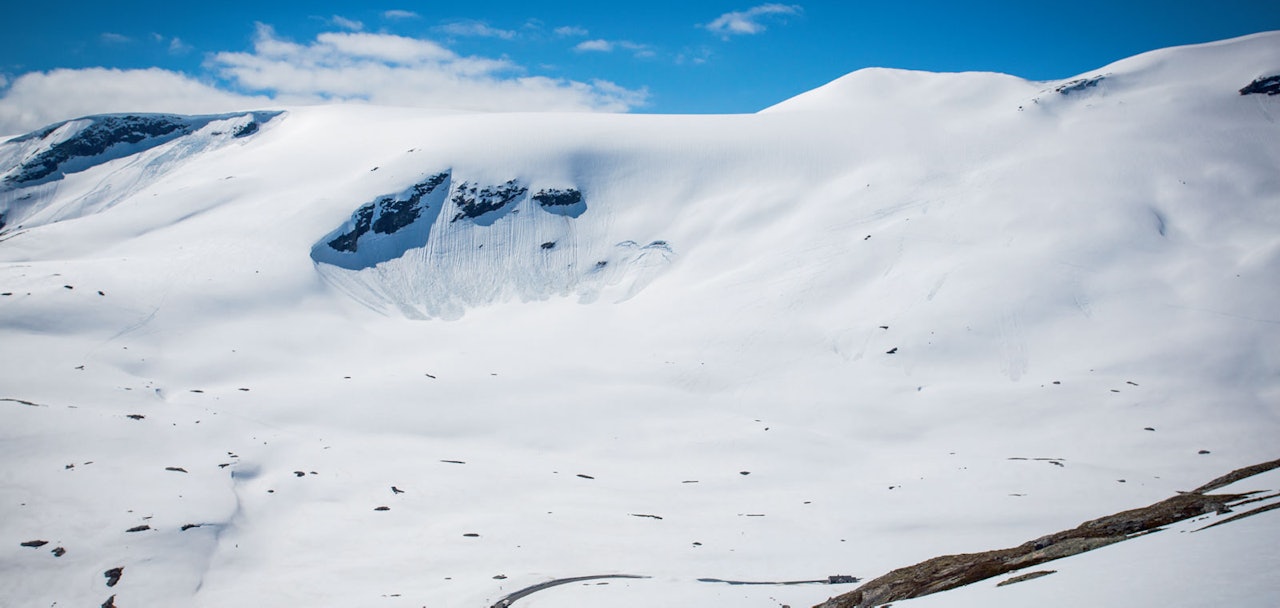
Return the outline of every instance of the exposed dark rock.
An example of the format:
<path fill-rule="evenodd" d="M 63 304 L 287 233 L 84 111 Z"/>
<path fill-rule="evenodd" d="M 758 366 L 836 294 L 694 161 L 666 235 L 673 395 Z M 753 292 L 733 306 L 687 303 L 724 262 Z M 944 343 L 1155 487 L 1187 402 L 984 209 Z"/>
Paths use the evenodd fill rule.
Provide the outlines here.
<path fill-rule="evenodd" d="M 193 528 L 198 528 L 202 526 L 202 524 L 185 524 L 179 529 L 182 531 L 186 531 Z"/>
<path fill-rule="evenodd" d="M 432 176 L 410 188 L 406 197 L 384 196 L 374 202 L 363 205 L 352 214 L 352 229 L 329 241 L 329 246 L 337 251 L 354 252 L 358 251 L 358 240 L 370 231 L 381 234 L 392 234 L 416 221 L 428 207 L 422 203 L 422 199 L 431 193 L 448 179 L 449 173 L 443 172 Z"/>
<path fill-rule="evenodd" d="M 123 567 L 116 567 L 105 571 L 103 575 L 107 580 L 106 585 L 109 587 L 114 587 L 121 580 L 123 572 Z"/>
<path fill-rule="evenodd" d="M 101 604 L 100 608 L 117 608 L 114 601 L 116 596 L 113 595 L 107 599 L 103 604 Z"/>
<path fill-rule="evenodd" d="M 149 525 L 138 525 L 125 531 L 131 533 L 137 532 L 146 531 L 151 529 Z"/>
<path fill-rule="evenodd" d="M 373 203 L 362 205 L 353 215 L 353 228 L 349 231 L 340 235 L 329 242 L 329 246 L 337 251 L 353 252 L 357 251 L 357 242 L 359 237 L 367 233 L 371 228 L 375 207 Z"/>
<path fill-rule="evenodd" d="M 145 415 L 137 414 L 130 414 L 125 417 L 134 420 L 141 420 L 145 419 Z"/>
<path fill-rule="evenodd" d="M 401 490 L 395 486 L 391 486 L 391 490 L 393 491 L 393 494 L 401 494 L 406 493 L 402 490 Z"/>
<path fill-rule="evenodd" d="M 541 249 L 545 250 L 549 250 L 555 248 L 557 242 L 551 241 L 547 242 L 541 243 Z"/>
<path fill-rule="evenodd" d="M 34 548 L 38 548 L 47 544 L 48 544 L 48 541 L 40 540 L 33 540 L 20 543 L 20 546 Z"/>
<path fill-rule="evenodd" d="M 254 120 L 236 129 L 236 130 L 233 134 L 233 138 L 240 138 L 247 137 L 259 131 L 259 123 L 255 120 Z"/>
<path fill-rule="evenodd" d="M 543 207 L 565 206 L 574 205 L 582 202 L 582 193 L 576 189 L 570 188 L 568 189 L 546 189 L 540 190 L 532 196 L 533 200 Z"/>
<path fill-rule="evenodd" d="M 481 535 L 477 533 L 464 533 L 463 535 L 464 537 L 473 538 L 477 538 Z"/>
<path fill-rule="evenodd" d="M 57 174 L 64 163 L 76 158 L 99 156 L 115 145 L 136 144 L 148 138 L 160 138 L 170 135 L 184 135 L 191 132 L 191 128 L 182 116 L 156 114 L 152 115 L 116 115 L 93 117 L 91 124 L 72 137 L 51 147 L 23 164 L 19 172 L 7 177 L 5 181 L 20 184 L 34 181 Z M 45 138 L 67 123 L 63 122 L 49 127 L 42 131 L 22 138 Z"/>
<path fill-rule="evenodd" d="M 656 515 L 650 514 L 646 514 L 632 513 L 631 516 L 641 518 L 648 518 L 662 521 L 663 517 Z"/>
<path fill-rule="evenodd" d="M 1097 76 L 1090 78 L 1072 80 L 1056 87 L 1055 91 L 1063 95 L 1067 95 L 1097 86 L 1100 81 L 1104 80 L 1105 76 Z"/>
<path fill-rule="evenodd" d="M 166 472 L 167 471 L 187 473 L 188 471 L 181 467 L 165 467 Z"/>
<path fill-rule="evenodd" d="M 585 479 L 593 480 L 596 479 L 592 476 L 584 474 L 577 474 L 577 477 Z"/>
<path fill-rule="evenodd" d="M 458 207 L 458 212 L 451 221 L 457 221 L 465 218 L 474 219 L 503 208 L 528 192 L 527 189 L 514 180 L 510 180 L 499 186 L 487 186 L 479 189 L 476 185 L 465 182 L 459 185 L 451 201 Z"/>
<path fill-rule="evenodd" d="M 376 511 L 389 511 L 391 507 L 385 506 L 380 506 L 373 509 Z"/>
<path fill-rule="evenodd" d="M 51 552 L 55 557 L 59 557 L 64 556 L 66 552 L 65 548 L 59 546 L 59 547 L 54 548 Z"/>
<path fill-rule="evenodd" d="M 293 474 L 297 477 L 303 477 L 307 474 L 303 471 L 294 471 Z"/>
<path fill-rule="evenodd" d="M 423 197 L 427 196 L 448 179 L 449 173 L 443 172 L 432 176 L 420 183 L 413 186 L 407 199 L 399 200 L 387 196 L 379 201 L 380 211 L 378 219 L 372 224 L 372 229 L 375 233 L 388 234 L 393 233 L 415 221 L 426 208 L 420 204 Z"/>
<path fill-rule="evenodd" d="M 1240 95 L 1257 94 L 1275 95 L 1280 94 L 1280 74 L 1267 76 L 1256 79 L 1238 91 Z"/>

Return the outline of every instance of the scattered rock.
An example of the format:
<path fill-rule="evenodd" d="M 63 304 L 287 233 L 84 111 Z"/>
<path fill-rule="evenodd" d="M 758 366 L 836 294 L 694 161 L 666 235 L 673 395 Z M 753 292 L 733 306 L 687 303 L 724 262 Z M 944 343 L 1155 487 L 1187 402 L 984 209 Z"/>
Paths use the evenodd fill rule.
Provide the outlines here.
<path fill-rule="evenodd" d="M 151 529 L 149 525 L 138 525 L 125 531 L 131 533 L 137 532 L 146 531 Z"/>
<path fill-rule="evenodd" d="M 455 460 L 441 460 L 440 462 L 444 463 L 455 464 L 463 465 L 466 464 L 465 461 Z"/>
<path fill-rule="evenodd" d="M 628 514 L 634 517 L 645 518 L 649 518 L 659 520 L 664 519 L 660 516 L 650 514 L 646 514 L 632 513 Z"/>
<path fill-rule="evenodd" d="M 504 580 L 508 577 L 507 576 L 502 574 L 499 574 L 492 577 L 492 578 L 496 580 Z"/>
<path fill-rule="evenodd" d="M 751 474 L 751 472 L 749 471 L 740 471 L 739 474 L 743 476 L 746 476 Z"/>
<path fill-rule="evenodd" d="M 480 534 L 476 533 L 464 533 L 463 536 L 469 538 L 476 538 L 480 537 Z"/>
<path fill-rule="evenodd" d="M 168 471 L 188 473 L 188 471 L 181 467 L 165 467 L 165 470 Z"/>
<path fill-rule="evenodd" d="M 194 524 L 188 523 L 181 526 L 181 531 L 186 531 L 193 528 L 197 528 L 202 527 L 202 524 Z"/>
<path fill-rule="evenodd" d="M 543 242 L 540 246 L 542 250 L 547 250 L 554 249 L 557 243 L 553 241 Z"/>
<path fill-rule="evenodd" d="M 404 491 L 395 486 L 391 486 L 391 491 L 392 489 L 393 494 L 401 494 L 405 493 Z"/>
<path fill-rule="evenodd" d="M 376 511 L 389 511 L 391 507 L 387 506 L 380 506 L 373 509 Z"/>
<path fill-rule="evenodd" d="M 594 480 L 595 478 L 592 476 L 584 474 L 577 474 L 577 477 L 581 478 L 586 479 Z"/>
<path fill-rule="evenodd" d="M 33 540 L 20 543 L 20 546 L 34 548 L 38 548 L 47 544 L 48 544 L 48 541 L 40 540 Z"/>
<path fill-rule="evenodd" d="M 145 419 L 145 415 L 137 414 L 130 414 L 125 417 L 134 420 L 141 420 Z"/>
<path fill-rule="evenodd" d="M 114 602 L 116 596 L 112 595 L 102 604 L 101 604 L 100 608 L 117 608 Z"/>
<path fill-rule="evenodd" d="M 1198 454 L 1202 455 L 1206 455 L 1212 453 L 1208 450 L 1203 450 L 1203 449 L 1198 451 Z"/>
<path fill-rule="evenodd" d="M 887 351 L 886 350 L 886 354 L 894 354 L 898 351 L 898 347 L 894 347 Z"/>
<path fill-rule="evenodd" d="M 307 474 L 303 471 L 294 471 L 293 474 L 297 477 L 303 477 Z"/>
<path fill-rule="evenodd" d="M 105 571 L 103 575 L 107 580 L 106 585 L 109 587 L 113 587 L 121 580 L 123 572 L 123 567 L 116 567 Z"/>
<path fill-rule="evenodd" d="M 55 548 L 50 552 L 56 557 L 60 557 L 66 554 L 66 549 L 60 546 Z"/>
<path fill-rule="evenodd" d="M 1144 427 L 1145 432 L 1146 431 L 1150 431 L 1154 432 L 1156 430 L 1152 427 Z"/>

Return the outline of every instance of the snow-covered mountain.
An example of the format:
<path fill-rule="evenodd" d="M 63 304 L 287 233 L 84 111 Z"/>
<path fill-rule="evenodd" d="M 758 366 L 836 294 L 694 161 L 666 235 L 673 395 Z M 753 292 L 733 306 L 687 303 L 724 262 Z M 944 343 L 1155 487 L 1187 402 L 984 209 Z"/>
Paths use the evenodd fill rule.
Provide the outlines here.
<path fill-rule="evenodd" d="M 215 116 L 113 115 L 70 120 L 0 144 L 0 605 L 229 606 L 745 606 L 814 605 L 895 569 L 941 555 L 1005 548 L 1191 490 L 1231 469 L 1280 458 L 1280 32 L 1153 52 L 1060 81 L 1030 82 L 1000 74 L 862 70 L 753 115 L 463 114 L 368 106 L 303 107 Z M 1053 562 L 1054 575 L 997 589 L 995 579 L 895 606 L 1275 605 L 1280 517 L 1271 512 L 1201 531 L 1205 520 Z M 1274 470 L 1229 486 L 1239 491 L 1280 489 Z M 550 580 L 600 575 L 645 577 L 580 580 L 522 595 L 518 591 Z M 722 581 L 829 583 L 741 585 Z"/>

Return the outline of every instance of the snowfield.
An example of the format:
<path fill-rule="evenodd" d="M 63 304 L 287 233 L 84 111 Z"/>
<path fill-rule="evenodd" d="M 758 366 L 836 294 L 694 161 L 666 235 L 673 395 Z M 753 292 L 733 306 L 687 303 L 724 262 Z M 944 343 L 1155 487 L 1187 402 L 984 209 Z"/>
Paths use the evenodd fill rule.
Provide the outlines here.
<path fill-rule="evenodd" d="M 626 574 L 550 587 L 509 602 L 518 607 L 813 606 L 858 584 L 729 584 L 875 577 L 935 556 L 1003 548 L 1173 496 L 1235 469 L 1280 457 L 1280 97 L 1260 89 L 1280 71 L 1280 32 L 1152 52 L 1057 82 L 1031 82 L 1000 74 L 865 69 L 753 115 L 464 114 L 369 106 L 302 107 L 205 117 L 83 118 L 0 143 L 0 570 L 0 606 L 351 606 L 488 608 L 523 588 L 561 578 Z M 1001 588 L 994 579 L 895 606 L 1275 606 L 1280 600 L 1280 511 L 1207 529 L 1200 520 L 1033 568 L 1057 573 Z M 1230 486 L 1232 491 L 1280 491 L 1275 470 Z"/>

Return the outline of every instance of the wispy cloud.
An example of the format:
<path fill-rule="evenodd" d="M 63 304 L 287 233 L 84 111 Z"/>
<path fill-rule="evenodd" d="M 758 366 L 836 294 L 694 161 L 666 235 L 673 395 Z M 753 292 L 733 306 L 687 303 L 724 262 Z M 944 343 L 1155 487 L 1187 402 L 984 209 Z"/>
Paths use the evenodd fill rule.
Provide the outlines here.
<path fill-rule="evenodd" d="M 565 37 L 586 37 L 589 33 L 587 29 L 577 26 L 562 26 L 554 29 L 554 33 L 558 36 Z"/>
<path fill-rule="evenodd" d="M 458 21 L 444 24 L 435 29 L 441 32 L 452 36 L 463 37 L 478 37 L 497 38 L 507 40 L 514 39 L 517 35 L 516 31 L 494 28 L 481 21 Z"/>
<path fill-rule="evenodd" d="M 726 39 L 735 35 L 751 35 L 761 33 L 767 29 L 763 22 L 766 19 L 783 18 L 800 14 L 803 9 L 798 5 L 787 5 L 775 3 L 769 3 L 756 6 L 743 11 L 736 11 L 723 14 L 704 26 L 708 31 L 717 34 Z"/>
<path fill-rule="evenodd" d="M 650 58 L 656 55 L 655 51 L 647 45 L 624 40 L 613 41 L 602 39 L 594 39 L 580 42 L 572 48 L 578 52 L 598 52 L 609 53 L 619 49 L 630 51 L 636 58 Z"/>
<path fill-rule="evenodd" d="M 187 44 L 177 37 L 174 37 L 169 41 L 168 48 L 169 53 L 175 55 L 181 55 L 190 52 L 192 49 L 191 45 Z"/>
<path fill-rule="evenodd" d="M 340 28 L 352 31 L 361 31 L 364 29 L 364 25 L 361 21 L 349 19 L 338 15 L 334 15 L 328 20 L 331 24 Z"/>
<path fill-rule="evenodd" d="M 124 35 L 112 32 L 105 32 L 100 35 L 100 39 L 105 43 L 112 44 L 123 44 L 132 42 L 133 39 Z"/>
<path fill-rule="evenodd" d="M 419 14 L 413 11 L 397 9 L 391 9 L 393 10 L 388 10 L 383 13 L 383 17 L 387 19 L 397 20 L 410 19 L 416 19 L 421 18 Z"/>

